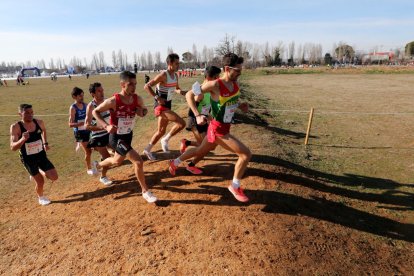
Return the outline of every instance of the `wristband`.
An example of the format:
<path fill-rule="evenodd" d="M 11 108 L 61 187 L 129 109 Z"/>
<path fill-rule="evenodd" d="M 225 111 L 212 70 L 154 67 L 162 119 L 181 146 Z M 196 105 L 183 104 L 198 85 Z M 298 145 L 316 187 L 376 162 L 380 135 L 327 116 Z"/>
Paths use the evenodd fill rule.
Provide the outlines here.
<path fill-rule="evenodd" d="M 44 146 L 47 146 L 48 144 L 48 142 L 43 143 Z"/>

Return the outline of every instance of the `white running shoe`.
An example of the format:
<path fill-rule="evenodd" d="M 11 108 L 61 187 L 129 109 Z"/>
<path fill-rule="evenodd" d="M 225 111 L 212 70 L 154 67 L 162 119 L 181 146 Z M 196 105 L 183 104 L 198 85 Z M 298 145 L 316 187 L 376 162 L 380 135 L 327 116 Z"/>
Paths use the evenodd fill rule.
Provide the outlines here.
<path fill-rule="evenodd" d="M 100 177 L 100 180 L 98 180 L 106 186 L 112 186 L 113 184 L 113 182 L 105 176 L 106 177 Z"/>
<path fill-rule="evenodd" d="M 149 151 L 144 149 L 143 152 L 143 153 L 148 159 L 152 161 L 157 160 L 155 156 Z"/>
<path fill-rule="evenodd" d="M 44 206 L 50 204 L 51 202 L 47 197 L 43 196 L 40 196 L 38 200 L 40 205 Z"/>
<path fill-rule="evenodd" d="M 168 144 L 168 140 L 166 140 L 163 138 L 161 138 L 160 141 L 163 152 L 168 153 L 169 151 Z"/>
<path fill-rule="evenodd" d="M 142 193 L 143 198 L 149 203 L 153 203 L 157 201 L 157 198 L 153 195 L 151 191 L 146 191 L 148 192 Z"/>
<path fill-rule="evenodd" d="M 93 161 L 91 164 L 91 169 L 87 170 L 87 174 L 90 175 L 96 175 L 98 174 L 98 170 L 97 167 L 98 161 Z"/>

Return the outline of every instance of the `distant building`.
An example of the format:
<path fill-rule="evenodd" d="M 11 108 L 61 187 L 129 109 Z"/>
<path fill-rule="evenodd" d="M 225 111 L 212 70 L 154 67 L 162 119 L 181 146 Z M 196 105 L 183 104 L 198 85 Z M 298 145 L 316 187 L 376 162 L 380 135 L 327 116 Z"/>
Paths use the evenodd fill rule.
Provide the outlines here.
<path fill-rule="evenodd" d="M 393 62 L 395 57 L 395 53 L 393 52 L 374 52 L 368 54 L 363 57 L 363 63 L 368 63 L 366 62 L 375 63 L 384 63 Z"/>

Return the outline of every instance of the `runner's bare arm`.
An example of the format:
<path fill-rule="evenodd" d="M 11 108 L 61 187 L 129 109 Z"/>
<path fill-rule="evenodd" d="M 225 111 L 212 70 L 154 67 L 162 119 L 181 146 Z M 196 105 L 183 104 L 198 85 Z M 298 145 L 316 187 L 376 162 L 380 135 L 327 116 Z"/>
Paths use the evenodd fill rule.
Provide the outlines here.
<path fill-rule="evenodd" d="M 163 73 L 158 74 L 155 78 L 151 80 L 147 83 L 145 84 L 144 89 L 148 92 L 150 96 L 155 98 L 158 102 L 158 103 L 162 105 L 166 103 L 165 102 L 164 99 L 158 97 L 154 91 L 152 87 L 158 84 L 159 83 L 164 83 L 167 81 L 167 77 L 165 72 L 161 72 Z"/>
<path fill-rule="evenodd" d="M 19 139 L 20 134 L 21 134 L 19 125 L 17 124 L 19 123 L 14 123 L 16 124 L 11 125 L 10 130 L 10 146 L 11 150 L 15 151 L 21 148 L 21 147 L 29 137 L 29 132 L 27 131 L 24 133 L 23 133 L 21 138 Z"/>
<path fill-rule="evenodd" d="M 207 118 L 203 115 L 199 113 L 196 105 L 195 96 L 192 90 L 190 90 L 185 94 L 186 100 L 190 108 L 193 112 L 195 117 L 196 117 L 197 124 L 202 125 L 206 124 L 207 122 Z"/>
<path fill-rule="evenodd" d="M 178 76 L 176 72 L 175 75 L 177 80 L 177 84 L 176 87 L 175 92 L 183 96 L 185 96 L 188 91 L 189 90 L 182 90 L 179 85 L 178 80 Z"/>
<path fill-rule="evenodd" d="M 99 125 L 92 125 L 92 121 L 93 117 L 92 112 L 94 110 L 94 106 L 90 103 L 87 105 L 86 114 L 85 123 L 86 129 L 90 130 L 95 131 L 103 130 L 103 127 Z"/>
<path fill-rule="evenodd" d="M 219 85 L 217 80 L 210 80 L 212 81 L 207 81 L 202 84 L 201 87 L 201 93 L 205 94 L 206 93 L 210 93 L 213 99 L 217 101 L 219 96 L 220 91 L 219 89 Z"/>
<path fill-rule="evenodd" d="M 41 135 L 42 137 L 42 143 L 46 151 L 50 150 L 50 147 L 48 143 L 46 129 L 45 124 L 43 120 L 37 119 L 37 121 L 42 131 Z"/>
<path fill-rule="evenodd" d="M 71 106 L 69 110 L 69 127 L 71 127 L 71 128 L 80 126 L 84 123 L 82 122 L 75 122 L 74 123 L 75 119 L 76 110 Z"/>
<path fill-rule="evenodd" d="M 136 113 L 138 116 L 143 117 L 147 114 L 148 110 L 144 103 L 143 98 L 140 96 L 138 96 L 138 105 Z"/>
<path fill-rule="evenodd" d="M 105 111 L 112 110 L 116 110 L 116 101 L 114 96 L 108 99 L 107 99 L 102 103 L 95 108 L 92 112 L 93 115 L 97 121 L 99 125 L 100 125 L 109 133 L 115 133 L 117 127 L 113 125 L 109 124 L 107 124 L 103 118 L 100 113 Z"/>

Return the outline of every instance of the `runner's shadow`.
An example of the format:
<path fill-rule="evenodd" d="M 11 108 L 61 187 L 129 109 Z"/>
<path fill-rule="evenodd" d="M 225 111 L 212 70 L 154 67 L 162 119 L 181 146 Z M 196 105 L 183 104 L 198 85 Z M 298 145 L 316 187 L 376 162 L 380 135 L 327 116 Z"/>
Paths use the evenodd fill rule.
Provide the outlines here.
<path fill-rule="evenodd" d="M 281 193 L 276 191 L 256 190 L 247 190 L 246 193 L 250 198 L 251 204 L 264 205 L 262 211 L 268 213 L 286 214 L 296 216 L 298 215 L 311 217 L 369 233 L 389 238 L 411 242 L 414 242 L 414 225 L 403 223 L 355 209 L 336 202 L 317 197 L 311 199 L 307 199 L 294 195 Z M 172 203 L 191 204 L 197 204 L 215 206 L 244 206 L 249 205 L 236 201 L 226 188 L 207 185 L 202 185 L 195 189 L 187 189 L 183 190 L 175 187 L 168 187 L 167 189 L 173 192 L 204 194 L 213 194 L 221 196 L 218 201 L 202 200 L 165 200 L 162 206 L 167 206 Z"/>

